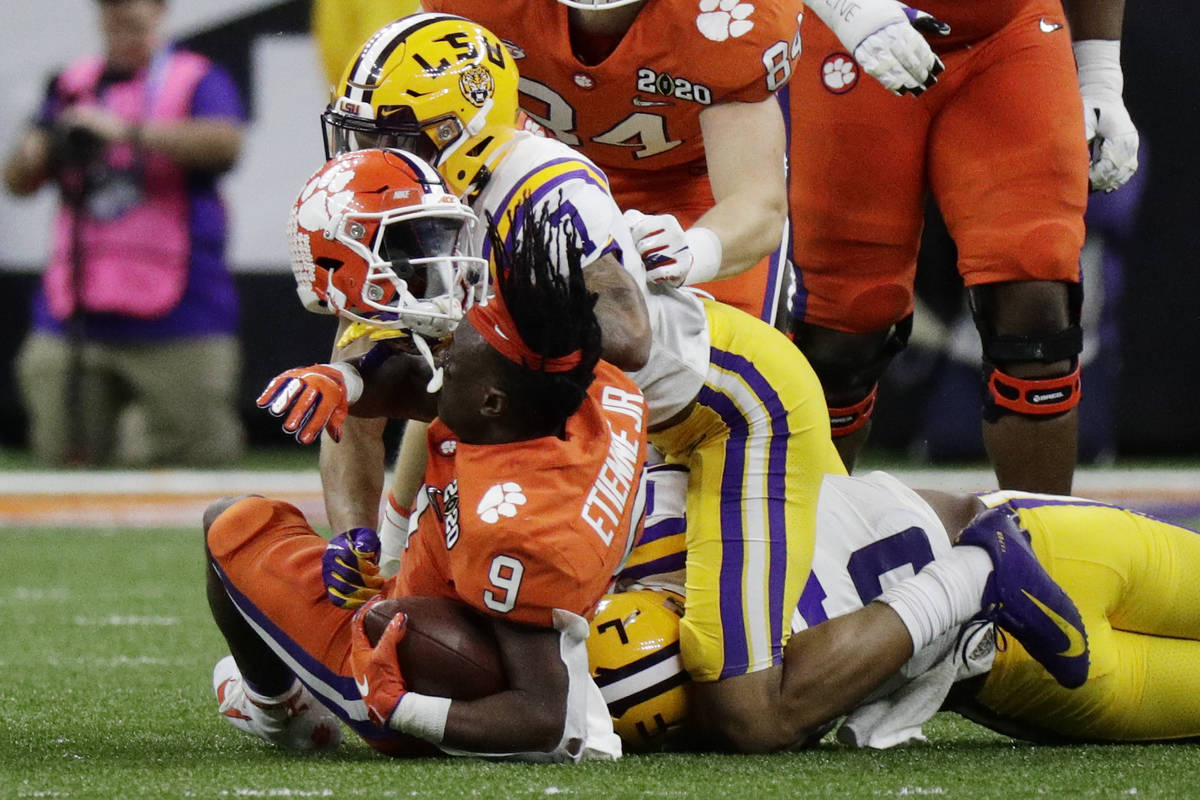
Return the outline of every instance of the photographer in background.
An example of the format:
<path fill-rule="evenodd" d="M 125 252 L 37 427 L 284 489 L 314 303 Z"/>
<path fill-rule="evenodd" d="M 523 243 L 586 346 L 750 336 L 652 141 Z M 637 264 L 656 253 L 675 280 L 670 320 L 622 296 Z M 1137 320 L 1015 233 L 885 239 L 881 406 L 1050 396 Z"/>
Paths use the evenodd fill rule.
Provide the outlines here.
<path fill-rule="evenodd" d="M 162 37 L 166 0 L 96 0 L 105 53 L 76 60 L 51 81 L 43 105 L 3 166 L 4 183 L 14 195 L 30 195 L 48 182 L 55 182 L 61 197 L 47 269 L 33 305 L 33 326 L 17 358 L 16 375 L 31 424 L 31 445 L 38 460 L 48 464 L 106 465 L 123 452 L 136 463 L 221 464 L 239 458 L 244 438 L 234 403 L 240 368 L 237 297 L 225 263 L 226 217 L 216 179 L 233 167 L 239 153 L 246 113 L 229 75 L 202 56 L 173 48 Z M 142 446 L 117 445 L 118 419 L 131 403 L 144 414 L 146 437 Z"/>

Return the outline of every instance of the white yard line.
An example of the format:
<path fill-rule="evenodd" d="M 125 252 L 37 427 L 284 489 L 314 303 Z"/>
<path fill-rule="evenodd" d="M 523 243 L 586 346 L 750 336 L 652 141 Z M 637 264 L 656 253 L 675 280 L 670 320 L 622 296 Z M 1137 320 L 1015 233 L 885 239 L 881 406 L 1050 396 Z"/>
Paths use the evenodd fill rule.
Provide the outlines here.
<path fill-rule="evenodd" d="M 316 527 L 326 526 L 318 472 L 159 470 L 154 471 L 0 471 L 0 526 L 23 528 L 48 526 L 133 528 L 198 526 L 203 510 L 209 501 L 224 496 L 255 493 L 295 503 Z M 1082 468 L 1076 472 L 1074 494 L 1154 512 L 1165 507 L 1195 506 L 1200 515 L 1200 470 L 1149 468 Z M 955 491 L 972 491 L 991 488 L 996 484 L 989 469 L 891 469 L 892 473 L 910 486 Z"/>

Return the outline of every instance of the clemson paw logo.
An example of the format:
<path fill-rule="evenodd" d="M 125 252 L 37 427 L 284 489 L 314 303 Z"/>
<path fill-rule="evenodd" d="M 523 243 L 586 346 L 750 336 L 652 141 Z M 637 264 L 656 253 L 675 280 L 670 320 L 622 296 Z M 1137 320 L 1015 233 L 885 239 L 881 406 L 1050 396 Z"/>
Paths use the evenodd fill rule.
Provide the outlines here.
<path fill-rule="evenodd" d="M 516 515 L 519 506 L 524 505 L 527 501 L 521 486 L 513 481 L 491 486 L 484 494 L 477 507 L 477 514 L 485 523 L 494 524 L 502 517 L 512 518 Z"/>
<path fill-rule="evenodd" d="M 754 24 L 749 18 L 755 9 L 753 4 L 739 0 L 700 0 L 699 5 L 700 13 L 696 20 L 697 29 L 708 39 L 717 42 L 722 42 L 728 39 L 743 36 L 753 28 Z"/>
<path fill-rule="evenodd" d="M 856 85 L 859 75 L 858 68 L 852 57 L 845 53 L 833 53 L 826 57 L 822 65 L 822 83 L 828 91 L 837 94 L 848 92 Z"/>
<path fill-rule="evenodd" d="M 356 159 L 348 159 L 343 163 L 323 171 L 312 179 L 302 190 L 296 212 L 297 225 L 302 229 L 312 231 L 324 231 L 332 220 L 343 212 L 354 197 L 354 192 L 346 188 L 355 175 L 353 163 Z"/>

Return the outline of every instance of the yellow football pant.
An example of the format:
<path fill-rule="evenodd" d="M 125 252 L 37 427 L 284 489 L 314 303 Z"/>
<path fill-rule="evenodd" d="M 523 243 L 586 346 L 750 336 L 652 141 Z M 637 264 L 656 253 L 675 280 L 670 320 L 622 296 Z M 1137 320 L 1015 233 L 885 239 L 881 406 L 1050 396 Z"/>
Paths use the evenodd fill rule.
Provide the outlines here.
<path fill-rule="evenodd" d="M 1126 510 L 1064 498 L 1024 497 L 1011 500 L 1031 537 L 1038 558 L 1079 607 L 1087 632 L 1092 657 L 1086 685 L 1071 691 L 1060 686 L 1009 636 L 977 698 L 986 707 L 1003 716 L 1069 737 L 1109 740 L 1148 740 L 1200 736 L 1200 534 Z"/>
<path fill-rule="evenodd" d="M 684 421 L 649 438 L 672 462 L 686 465 L 690 471 L 686 510 L 686 612 L 680 626 L 683 663 L 694 681 L 710 681 L 760 670 L 782 662 L 792 616 L 810 569 L 815 537 L 816 502 L 823 475 L 846 473 L 830 437 L 828 414 L 820 384 L 806 360 L 786 337 L 760 320 L 723 304 L 706 301 L 711 343 L 709 371 L 693 412 Z M 640 557 L 636 549 L 630 562 L 636 564 Z"/>

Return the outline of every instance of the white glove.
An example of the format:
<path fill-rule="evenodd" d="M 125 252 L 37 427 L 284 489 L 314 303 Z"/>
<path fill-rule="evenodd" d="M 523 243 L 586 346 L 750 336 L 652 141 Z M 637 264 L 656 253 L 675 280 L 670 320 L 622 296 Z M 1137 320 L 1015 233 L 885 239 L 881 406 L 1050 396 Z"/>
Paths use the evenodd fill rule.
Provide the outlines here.
<path fill-rule="evenodd" d="M 637 250 L 647 269 L 646 282 L 676 287 L 714 280 L 720 266 L 722 254 L 721 242 L 712 230 L 701 227 L 692 227 L 685 232 L 672 214 L 648 215 L 632 209 L 624 212 L 623 218 L 631 230 Z"/>
<path fill-rule="evenodd" d="M 921 33 L 948 35 L 950 26 L 927 13 L 890 0 L 812 0 L 809 6 L 852 54 L 862 69 L 879 81 L 885 88 L 899 95 L 907 93 L 918 95 L 936 82 L 936 76 L 944 70 L 944 66 Z"/>
<path fill-rule="evenodd" d="M 1090 151 L 1089 179 L 1092 189 L 1112 192 L 1127 182 L 1137 169 L 1138 133 L 1122 100 L 1123 76 L 1119 59 L 1119 40 L 1080 40 L 1073 44 L 1085 122 L 1085 135 Z"/>

